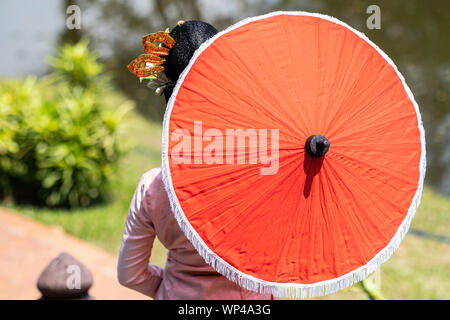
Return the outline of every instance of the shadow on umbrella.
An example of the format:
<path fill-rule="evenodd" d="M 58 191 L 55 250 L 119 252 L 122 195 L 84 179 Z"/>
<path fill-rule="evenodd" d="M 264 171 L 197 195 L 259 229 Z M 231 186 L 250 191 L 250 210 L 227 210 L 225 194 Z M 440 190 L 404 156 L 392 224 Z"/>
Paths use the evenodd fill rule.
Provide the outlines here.
<path fill-rule="evenodd" d="M 316 176 L 320 171 L 323 163 L 324 157 L 316 158 L 314 158 L 308 155 L 307 152 L 304 152 L 304 171 L 306 175 L 305 183 L 304 188 L 304 194 L 305 198 L 309 197 L 311 191 L 311 187 L 313 182 L 314 176 Z"/>

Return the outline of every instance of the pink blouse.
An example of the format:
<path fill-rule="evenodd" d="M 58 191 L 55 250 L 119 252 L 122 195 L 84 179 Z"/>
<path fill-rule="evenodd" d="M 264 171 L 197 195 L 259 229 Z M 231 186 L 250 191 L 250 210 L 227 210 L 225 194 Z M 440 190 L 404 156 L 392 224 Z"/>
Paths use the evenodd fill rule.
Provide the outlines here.
<path fill-rule="evenodd" d="M 142 175 L 130 205 L 120 250 L 117 269 L 119 282 L 123 285 L 155 299 L 271 299 L 271 294 L 259 294 L 242 288 L 219 274 L 211 267 L 207 265 L 180 229 L 171 211 L 169 201 L 161 177 L 161 168 L 155 168 Z M 169 250 L 165 268 L 149 264 L 149 260 L 155 236 L 159 239 L 164 246 Z"/>

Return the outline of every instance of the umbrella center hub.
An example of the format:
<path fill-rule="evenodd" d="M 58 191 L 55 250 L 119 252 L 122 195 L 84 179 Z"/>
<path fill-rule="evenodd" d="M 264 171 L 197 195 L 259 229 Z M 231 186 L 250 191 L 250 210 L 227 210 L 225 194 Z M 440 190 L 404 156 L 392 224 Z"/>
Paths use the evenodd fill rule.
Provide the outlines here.
<path fill-rule="evenodd" d="M 306 140 L 305 145 L 305 149 L 309 156 L 313 157 L 314 158 L 318 158 L 323 156 L 328 152 L 330 145 L 330 144 L 329 140 L 325 137 L 321 135 L 312 135 Z"/>

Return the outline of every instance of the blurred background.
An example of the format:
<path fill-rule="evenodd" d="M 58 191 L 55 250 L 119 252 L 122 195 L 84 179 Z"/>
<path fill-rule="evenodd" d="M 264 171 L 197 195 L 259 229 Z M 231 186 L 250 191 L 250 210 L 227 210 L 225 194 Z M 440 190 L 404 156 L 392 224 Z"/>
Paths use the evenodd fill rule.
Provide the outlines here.
<path fill-rule="evenodd" d="M 127 64 L 142 52 L 141 37 L 146 34 L 174 27 L 178 20 L 204 20 L 221 30 L 244 18 L 278 10 L 298 10 L 322 13 L 336 17 L 364 33 L 393 59 L 414 94 L 423 117 L 427 142 L 427 164 L 426 185 L 421 206 L 414 219 L 412 229 L 399 249 L 371 280 L 324 298 L 331 299 L 356 299 L 377 298 L 400 299 L 450 299 L 450 291 L 450 45 L 447 40 L 450 27 L 450 5 L 447 0 L 426 1 L 416 0 L 387 1 L 277 0 L 136 0 L 130 1 L 108 0 L 40 0 L 3 0 L 0 5 L 0 170 L 0 210 L 47 225 L 56 226 L 69 235 L 108 253 L 114 258 L 118 251 L 128 207 L 139 177 L 150 168 L 160 165 L 161 120 L 165 109 L 164 99 L 157 96 L 126 69 Z M 366 10 L 371 4 L 380 7 L 381 29 L 369 29 L 366 22 L 370 15 Z M 68 29 L 66 22 L 75 11 L 67 11 L 72 4 L 80 9 L 81 24 L 79 29 Z M 157 242 L 150 262 L 164 266 L 166 250 Z M 0 280 L 11 277 L 11 267 L 0 263 Z M 7 222 L 14 218 L 6 217 L 0 223 L 2 230 L 11 229 Z M 0 260 L 4 259 L 9 251 L 0 244 Z M 0 283 L 0 299 L 12 296 L 3 294 Z M 26 285 L 16 283 L 17 292 L 27 289 L 18 287 Z M 19 294 L 16 298 L 29 297 Z"/>

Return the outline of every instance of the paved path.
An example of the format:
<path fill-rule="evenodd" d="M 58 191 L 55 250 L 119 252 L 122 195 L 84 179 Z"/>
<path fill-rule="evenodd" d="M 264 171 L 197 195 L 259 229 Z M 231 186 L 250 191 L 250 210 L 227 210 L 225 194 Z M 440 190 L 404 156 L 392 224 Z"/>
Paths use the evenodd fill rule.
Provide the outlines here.
<path fill-rule="evenodd" d="M 90 269 L 93 275 L 94 282 L 89 292 L 95 299 L 144 299 L 148 297 L 123 287 L 116 281 L 116 257 L 87 243 L 66 234 L 58 227 L 44 225 L 25 217 L 0 208 L 0 300 L 9 299 L 36 299 L 40 297 L 40 293 L 37 289 L 36 282 L 42 270 L 61 252 L 68 252 Z"/>

